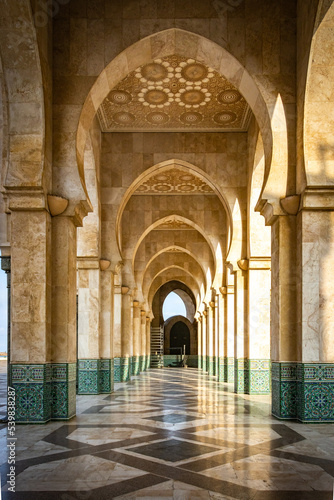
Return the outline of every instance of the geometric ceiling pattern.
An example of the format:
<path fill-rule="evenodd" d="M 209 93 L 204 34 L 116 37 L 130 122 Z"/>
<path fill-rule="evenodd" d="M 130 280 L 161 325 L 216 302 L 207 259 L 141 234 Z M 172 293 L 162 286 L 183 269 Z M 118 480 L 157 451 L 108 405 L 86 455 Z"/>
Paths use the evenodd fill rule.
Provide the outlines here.
<path fill-rule="evenodd" d="M 209 130 L 214 131 L 247 131 L 251 115 L 249 106 L 237 89 L 217 72 L 211 68 L 195 60 L 174 55 L 159 59 L 139 67 L 127 75 L 108 95 L 97 112 L 102 132 L 123 131 L 164 131 L 168 130 L 193 131 Z"/>
<path fill-rule="evenodd" d="M 167 195 L 202 194 L 214 194 L 214 192 L 208 184 L 204 182 L 201 178 L 196 176 L 189 172 L 174 167 L 168 170 L 165 170 L 150 177 L 139 186 L 133 194 L 134 195 L 160 195 L 162 194 Z"/>

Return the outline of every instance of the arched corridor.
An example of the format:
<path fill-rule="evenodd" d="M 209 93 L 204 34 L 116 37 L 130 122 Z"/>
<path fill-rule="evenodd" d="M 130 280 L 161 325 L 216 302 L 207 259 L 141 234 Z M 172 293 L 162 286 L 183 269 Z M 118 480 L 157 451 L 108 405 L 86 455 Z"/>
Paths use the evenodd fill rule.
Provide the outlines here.
<path fill-rule="evenodd" d="M 231 415 L 256 437 L 260 418 L 283 433 L 271 434 L 275 460 L 262 459 L 270 482 L 265 484 L 244 466 L 228 464 L 227 480 L 252 481 L 250 499 L 266 498 L 266 490 L 285 489 L 282 481 L 272 479 L 281 453 L 295 461 L 306 450 L 283 436 L 304 435 L 309 424 L 319 424 L 318 436 L 327 436 L 334 423 L 334 149 L 333 34 L 334 0 L 8 0 L 0 0 L 0 235 L 1 267 L 7 277 L 8 329 L 0 323 L 0 354 L 8 369 L 7 386 L 14 400 L 15 425 L 22 440 L 26 426 L 44 451 L 43 438 L 55 431 L 65 436 L 67 425 L 99 425 L 104 413 L 114 421 L 105 402 L 126 418 L 133 405 L 143 427 L 147 408 L 140 403 L 140 390 L 155 391 L 163 401 L 166 386 L 180 384 L 190 402 L 180 414 L 191 429 L 192 400 L 200 401 L 195 410 L 207 426 L 202 432 L 219 429 Z M 305 464 L 317 457 L 323 474 L 332 474 L 332 456 L 325 447 L 305 454 Z M 225 444 L 218 437 L 225 459 L 236 463 L 240 447 Z M 166 316 L 163 304 L 174 293 L 184 305 Z M 327 478 L 313 469 L 316 491 L 329 492 Z M 213 447 L 212 436 L 199 434 L 195 443 Z M 298 480 L 296 498 L 310 495 L 308 487 Z M 46 451 L 45 468 L 52 462 L 51 455 L 69 451 L 55 448 Z M 118 407 L 121 398 L 130 398 L 123 410 Z M 154 424 L 158 429 L 165 416 L 160 413 Z M 24 469 L 25 453 L 17 457 Z M 7 433 L 11 424 L 7 405 Z M 133 439 L 147 439 L 135 431 Z M 30 441 L 29 461 L 35 448 Z M 182 436 L 183 449 L 190 439 Z M 279 445 L 293 447 L 282 452 Z M 233 413 L 233 405 L 244 409 Z"/>

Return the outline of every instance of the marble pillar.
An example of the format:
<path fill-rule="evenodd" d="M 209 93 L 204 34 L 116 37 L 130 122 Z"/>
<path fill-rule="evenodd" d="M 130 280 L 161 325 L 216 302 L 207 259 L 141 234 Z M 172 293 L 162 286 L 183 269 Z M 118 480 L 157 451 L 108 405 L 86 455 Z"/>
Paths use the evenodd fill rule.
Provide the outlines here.
<path fill-rule="evenodd" d="M 133 353 L 133 310 L 132 297 L 127 288 L 128 287 L 122 287 L 123 289 L 121 297 L 122 298 L 121 317 L 121 358 L 120 362 L 121 376 L 121 381 L 124 382 L 129 380 L 131 375 L 131 364 Z"/>
<path fill-rule="evenodd" d="M 35 210 L 33 202 L 30 210 L 15 210 L 15 206 L 12 202 L 10 219 L 11 237 L 11 323 L 10 343 L 11 345 L 10 372 L 11 383 L 16 392 L 16 413 L 15 417 L 17 423 L 44 423 L 50 420 L 55 413 L 55 407 L 52 403 L 52 393 L 57 395 L 53 385 L 53 373 L 51 360 L 51 221 L 49 213 L 45 210 Z M 63 416 L 71 416 L 67 411 Z M 75 406 L 71 413 L 75 413 Z"/>
<path fill-rule="evenodd" d="M 147 365 L 146 354 L 146 311 L 141 309 L 140 314 L 140 321 L 141 319 L 140 328 L 141 345 L 140 358 L 140 370 L 141 372 L 146 370 Z"/>
<path fill-rule="evenodd" d="M 76 370 L 77 352 L 76 329 L 76 226 L 72 218 L 60 215 L 52 218 L 52 312 L 51 345 L 52 371 L 52 408 L 51 414 L 53 419 L 67 420 L 76 414 Z"/>
<path fill-rule="evenodd" d="M 215 304 L 214 325 L 214 330 L 215 334 L 214 339 L 214 373 L 216 377 L 217 375 L 217 380 L 219 380 L 219 323 L 220 319 L 219 312 L 220 312 L 219 307 L 219 296 L 215 294 L 215 301 L 214 299 Z"/>
<path fill-rule="evenodd" d="M 146 357 L 147 355 L 146 364 L 146 369 L 148 369 L 150 368 L 151 358 L 151 320 L 149 316 L 146 316 Z"/>
<path fill-rule="evenodd" d="M 272 251 L 271 262 L 272 266 L 271 279 L 271 348 L 272 370 L 272 412 L 274 416 L 283 419 L 297 418 L 297 283 L 298 279 L 297 272 L 296 231 L 296 216 L 278 216 L 272 224 Z"/>
<path fill-rule="evenodd" d="M 234 312 L 235 305 L 234 284 L 228 284 L 227 289 L 227 311 L 226 318 L 227 331 L 226 346 L 226 355 L 225 362 L 226 366 L 227 382 L 230 383 L 234 383 L 234 359 L 235 355 L 234 340 L 234 328 L 235 318 L 234 320 L 235 310 Z"/>
<path fill-rule="evenodd" d="M 202 367 L 204 373 L 208 370 L 207 361 L 207 310 L 205 309 L 202 314 Z"/>
<path fill-rule="evenodd" d="M 133 351 L 132 364 L 131 375 L 135 375 L 135 376 L 139 375 L 140 371 L 141 342 L 141 325 L 140 306 L 139 302 L 135 299 L 132 304 L 133 308 Z"/>
<path fill-rule="evenodd" d="M 234 315 L 234 329 L 235 369 L 234 389 L 236 393 L 246 393 L 248 390 L 249 381 L 248 358 L 248 340 L 247 323 L 245 320 L 247 316 L 247 271 L 237 270 L 234 273 L 235 292 Z"/>
<path fill-rule="evenodd" d="M 100 272 L 100 297 L 101 301 L 100 310 L 100 359 L 99 382 L 99 387 L 100 393 L 111 393 L 114 389 L 114 363 L 113 340 L 113 331 L 114 319 L 113 315 L 114 309 L 113 305 L 114 297 L 114 274 L 110 268 Z"/>
<path fill-rule="evenodd" d="M 217 331 L 218 341 L 218 382 L 227 382 L 227 373 L 225 359 L 225 354 L 227 345 L 226 324 L 226 320 L 227 290 L 225 286 L 220 289 L 220 294 L 218 297 L 218 320 L 217 325 L 218 333 Z"/>
<path fill-rule="evenodd" d="M 83 258 L 78 258 L 77 263 L 78 319 L 78 394 L 99 394 L 100 341 L 99 337 L 100 331 L 100 279 L 99 258 L 93 258 L 87 259 Z"/>
<path fill-rule="evenodd" d="M 215 375 L 215 350 L 214 352 L 215 346 L 215 301 L 210 301 L 208 310 L 207 323 L 207 339 L 208 347 L 207 368 L 208 372 L 211 376 Z"/>
<path fill-rule="evenodd" d="M 198 326 L 197 330 L 198 336 L 198 368 L 201 369 L 202 369 L 202 317 L 203 316 L 199 315 L 198 320 Z"/>
<path fill-rule="evenodd" d="M 334 260 L 334 203 L 328 192 L 319 191 L 304 196 L 302 208 L 297 217 L 297 241 L 298 255 L 297 259 L 298 275 L 298 317 L 297 330 L 298 334 L 297 357 L 297 419 L 302 422 L 334 422 L 334 344 L 333 339 L 334 317 L 334 282 L 333 278 Z M 324 205 L 328 206 L 329 210 L 324 210 Z"/>
<path fill-rule="evenodd" d="M 114 364 L 114 382 L 121 382 L 121 359 L 122 355 L 121 336 L 121 323 L 122 303 L 121 286 L 117 283 L 114 284 L 113 303 L 113 342 Z M 113 278 L 117 281 L 117 275 Z"/>
<path fill-rule="evenodd" d="M 249 303 L 248 310 L 248 334 L 249 338 L 248 381 L 249 383 L 247 392 L 250 394 L 270 394 L 271 386 L 270 349 L 270 315 L 271 259 L 262 257 L 249 258 L 248 281 L 249 290 L 248 299 Z"/>

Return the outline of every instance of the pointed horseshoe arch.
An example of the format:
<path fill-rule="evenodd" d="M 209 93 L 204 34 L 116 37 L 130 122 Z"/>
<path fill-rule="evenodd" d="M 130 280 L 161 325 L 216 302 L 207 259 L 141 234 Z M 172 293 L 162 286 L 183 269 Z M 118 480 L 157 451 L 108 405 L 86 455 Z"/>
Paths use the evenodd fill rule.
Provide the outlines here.
<path fill-rule="evenodd" d="M 80 117 L 77 131 L 76 144 L 77 163 L 81 180 L 85 189 L 84 166 L 84 152 L 88 133 L 98 109 L 111 90 L 132 71 L 144 64 L 151 62 L 155 59 L 175 55 L 179 55 L 193 58 L 213 68 L 238 89 L 250 106 L 258 123 L 262 135 L 266 160 L 266 166 L 265 181 L 269 173 L 272 151 L 272 140 L 271 123 L 267 107 L 256 83 L 239 61 L 225 49 L 208 39 L 197 34 L 180 29 L 172 28 L 149 36 L 133 44 L 118 55 L 101 73 L 92 87 L 85 101 Z"/>

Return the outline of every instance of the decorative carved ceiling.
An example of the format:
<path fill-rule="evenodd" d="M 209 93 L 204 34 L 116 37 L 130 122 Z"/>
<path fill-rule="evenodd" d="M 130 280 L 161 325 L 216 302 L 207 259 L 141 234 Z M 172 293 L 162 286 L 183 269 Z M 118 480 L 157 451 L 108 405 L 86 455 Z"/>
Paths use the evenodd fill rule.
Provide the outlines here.
<path fill-rule="evenodd" d="M 160 195 L 162 194 L 167 195 L 176 194 L 180 195 L 185 194 L 214 194 L 214 192 L 209 185 L 203 182 L 201 178 L 196 176 L 189 172 L 172 167 L 170 170 L 165 170 L 152 176 L 140 185 L 133 194 L 138 195 L 148 194 L 149 195 Z"/>
<path fill-rule="evenodd" d="M 102 132 L 146 130 L 150 131 L 181 130 L 242 131 L 247 131 L 251 114 L 250 108 L 238 90 L 217 72 L 211 68 L 194 60 L 174 55 L 156 60 L 133 71 L 112 90 L 99 108 L 98 115 Z"/>

